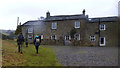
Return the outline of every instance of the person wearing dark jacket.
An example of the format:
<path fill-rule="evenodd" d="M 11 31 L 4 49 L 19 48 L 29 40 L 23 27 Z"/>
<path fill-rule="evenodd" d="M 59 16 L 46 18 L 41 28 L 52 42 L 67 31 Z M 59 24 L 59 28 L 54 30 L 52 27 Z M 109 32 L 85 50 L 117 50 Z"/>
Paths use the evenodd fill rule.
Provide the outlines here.
<path fill-rule="evenodd" d="M 38 37 L 40 36 L 35 36 L 34 43 L 36 50 L 37 55 L 38 53 L 39 46 L 41 42 L 41 39 Z"/>
<path fill-rule="evenodd" d="M 28 47 L 28 41 L 26 39 L 25 45 L 26 43 L 26 47 Z"/>
<path fill-rule="evenodd" d="M 22 55 L 22 49 L 24 41 L 24 37 L 23 37 L 22 33 L 20 33 L 17 39 L 18 49 L 18 53 L 19 51 Z"/>

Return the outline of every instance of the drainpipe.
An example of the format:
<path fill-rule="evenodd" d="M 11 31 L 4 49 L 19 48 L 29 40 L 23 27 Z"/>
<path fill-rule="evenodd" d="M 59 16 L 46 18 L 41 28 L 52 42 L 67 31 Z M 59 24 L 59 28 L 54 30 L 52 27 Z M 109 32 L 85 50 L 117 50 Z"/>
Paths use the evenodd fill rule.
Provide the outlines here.
<path fill-rule="evenodd" d="M 99 34 L 98 41 L 98 46 L 100 46 L 100 19 L 99 17 L 98 28 L 99 32 L 97 33 L 99 33 L 98 36 Z"/>

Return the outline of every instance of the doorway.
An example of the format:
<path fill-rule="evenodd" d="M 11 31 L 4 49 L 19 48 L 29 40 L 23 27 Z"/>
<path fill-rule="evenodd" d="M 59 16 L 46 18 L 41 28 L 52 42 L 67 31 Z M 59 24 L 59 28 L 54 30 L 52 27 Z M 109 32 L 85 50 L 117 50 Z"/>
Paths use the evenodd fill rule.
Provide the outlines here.
<path fill-rule="evenodd" d="M 99 41 L 100 45 L 101 46 L 105 46 L 106 40 L 105 42 L 105 37 L 100 37 L 100 43 Z"/>
<path fill-rule="evenodd" d="M 71 38 L 70 35 L 66 35 L 65 38 L 65 42 L 64 40 L 65 44 L 66 45 L 70 45 L 71 41 L 70 43 Z"/>

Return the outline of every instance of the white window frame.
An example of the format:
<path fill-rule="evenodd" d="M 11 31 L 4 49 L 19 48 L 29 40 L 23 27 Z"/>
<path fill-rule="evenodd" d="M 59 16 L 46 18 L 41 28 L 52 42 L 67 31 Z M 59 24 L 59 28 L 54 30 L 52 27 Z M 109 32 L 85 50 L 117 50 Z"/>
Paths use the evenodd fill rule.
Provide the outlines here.
<path fill-rule="evenodd" d="M 99 41 L 100 45 L 101 46 L 105 46 L 106 42 L 106 41 L 105 37 L 100 37 L 100 43 Z M 101 38 L 104 38 L 104 44 L 101 44 Z"/>
<path fill-rule="evenodd" d="M 69 40 L 71 40 L 71 36 L 69 34 Z M 65 40 L 67 40 L 67 36 L 65 36 Z"/>
<path fill-rule="evenodd" d="M 79 37 L 77 39 L 78 40 L 80 40 L 80 35 L 80 34 L 79 34 L 75 34 L 74 37 L 74 40 L 77 40 L 75 38 L 76 38 L 76 35 L 79 35 Z"/>
<path fill-rule="evenodd" d="M 103 31 L 106 30 L 106 25 L 105 24 L 100 24 L 100 31 Z M 105 26 L 103 27 L 103 26 Z M 103 29 L 102 28 L 103 28 Z"/>
<path fill-rule="evenodd" d="M 96 40 L 95 36 L 93 35 L 90 36 L 90 41 L 92 42 Z M 92 40 L 93 39 L 95 40 Z"/>
<path fill-rule="evenodd" d="M 57 29 L 57 24 L 58 23 L 54 22 L 52 24 L 52 29 Z M 55 26 L 55 27 L 54 28 L 54 26 Z"/>
<path fill-rule="evenodd" d="M 75 28 L 80 28 L 80 21 L 75 21 Z M 78 25 L 77 26 L 77 24 L 78 24 Z"/>
<path fill-rule="evenodd" d="M 31 35 L 28 35 L 28 39 L 32 39 L 32 34 L 31 36 L 29 36 Z"/>
<path fill-rule="evenodd" d="M 52 35 L 51 38 L 51 40 L 56 40 L 57 39 L 56 35 Z M 55 39 L 53 39 L 53 36 L 55 36 Z"/>
<path fill-rule="evenodd" d="M 28 28 L 28 33 L 33 33 L 33 28 Z"/>

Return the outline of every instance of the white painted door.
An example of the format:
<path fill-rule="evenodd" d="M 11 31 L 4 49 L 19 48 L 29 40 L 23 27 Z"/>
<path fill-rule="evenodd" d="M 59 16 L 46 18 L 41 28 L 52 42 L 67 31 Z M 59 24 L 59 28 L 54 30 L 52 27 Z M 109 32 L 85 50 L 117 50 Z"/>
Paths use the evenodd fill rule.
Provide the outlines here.
<path fill-rule="evenodd" d="M 105 46 L 105 41 L 106 43 L 105 38 L 106 37 L 100 37 L 100 43 L 99 41 L 100 45 L 101 46 Z"/>

